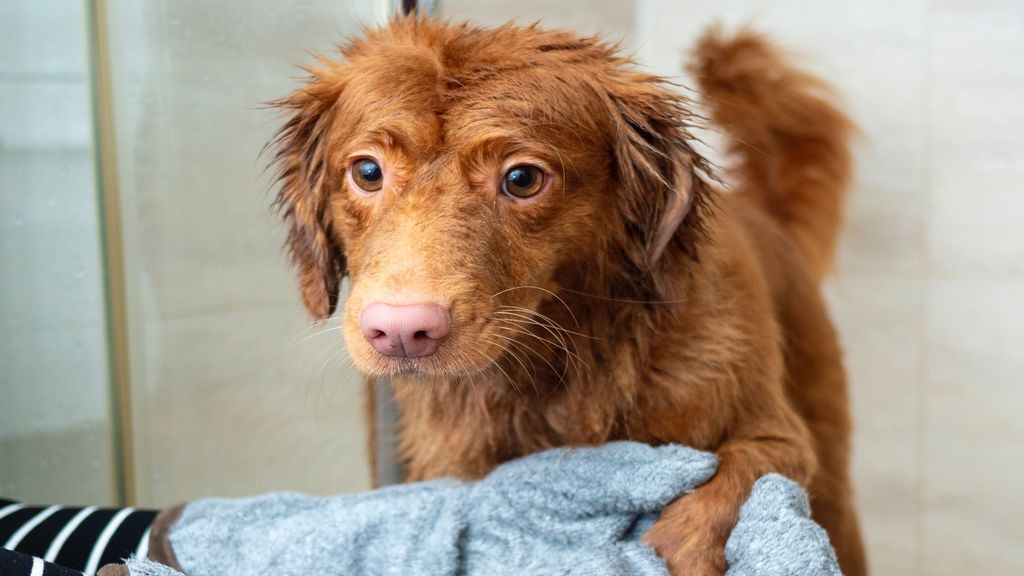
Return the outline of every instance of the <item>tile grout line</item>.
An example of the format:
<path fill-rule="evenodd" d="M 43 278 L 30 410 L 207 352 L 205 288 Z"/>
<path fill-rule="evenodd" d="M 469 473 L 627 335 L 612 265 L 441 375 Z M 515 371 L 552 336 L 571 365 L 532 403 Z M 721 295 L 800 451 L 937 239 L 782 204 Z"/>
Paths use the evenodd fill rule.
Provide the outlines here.
<path fill-rule="evenodd" d="M 933 136 L 931 127 L 933 42 L 932 0 L 924 0 L 923 29 L 923 60 L 921 120 L 922 124 L 921 227 L 919 233 L 919 251 L 922 261 L 921 274 L 919 278 L 920 294 L 919 313 L 917 405 L 915 433 L 917 437 L 916 466 L 914 562 L 915 572 L 919 575 L 924 576 L 926 558 L 925 499 L 928 446 L 928 393 L 930 379 L 929 368 L 929 314 L 931 295 L 930 287 L 929 220 L 931 205 L 931 189 L 933 182 Z"/>

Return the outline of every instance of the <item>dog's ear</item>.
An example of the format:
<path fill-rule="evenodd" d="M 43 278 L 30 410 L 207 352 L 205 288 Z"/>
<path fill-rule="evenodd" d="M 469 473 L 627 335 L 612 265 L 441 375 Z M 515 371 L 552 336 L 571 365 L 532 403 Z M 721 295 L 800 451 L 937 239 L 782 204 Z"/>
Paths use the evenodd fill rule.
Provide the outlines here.
<path fill-rule="evenodd" d="M 299 276 L 302 300 L 310 312 L 319 319 L 327 318 L 335 311 L 338 301 L 341 278 L 347 272 L 343 247 L 333 233 L 330 212 L 328 208 L 330 177 L 329 153 L 335 112 L 345 84 L 343 72 L 333 63 L 323 61 L 325 68 L 309 69 L 311 75 L 307 84 L 289 95 L 270 104 L 288 113 L 287 119 L 268 146 L 274 150 L 273 162 L 277 169 L 278 194 L 275 203 L 288 227 L 286 243 L 292 263 Z"/>
<path fill-rule="evenodd" d="M 706 179 L 709 174 L 708 164 L 694 148 L 689 130 L 693 124 L 694 117 L 684 96 L 672 89 L 659 77 L 626 69 L 618 69 L 606 86 L 608 92 L 616 176 L 622 187 L 627 233 L 640 244 L 634 252 L 647 261 L 636 263 L 652 270 L 670 243 L 678 242 L 684 252 L 695 257 L 698 243 L 704 232 L 701 218 L 710 200 Z"/>

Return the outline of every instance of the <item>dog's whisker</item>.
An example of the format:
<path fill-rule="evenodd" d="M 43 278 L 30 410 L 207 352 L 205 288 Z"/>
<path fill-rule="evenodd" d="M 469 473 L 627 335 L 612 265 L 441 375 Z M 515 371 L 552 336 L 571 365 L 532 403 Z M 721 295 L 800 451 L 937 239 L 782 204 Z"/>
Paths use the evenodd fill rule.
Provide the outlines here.
<path fill-rule="evenodd" d="M 557 300 L 566 310 L 578 328 L 580 324 L 571 309 L 565 301 L 565 300 L 550 290 L 539 286 L 529 285 L 522 285 L 520 286 L 516 286 L 497 292 L 490 297 L 494 298 L 500 295 L 514 290 L 525 289 L 533 289 L 541 291 L 548 294 Z"/>
<path fill-rule="evenodd" d="M 508 344 L 515 347 L 518 351 L 522 352 L 525 358 L 530 361 L 529 363 L 534 374 L 536 374 L 536 367 L 532 360 L 530 360 L 531 355 L 539 355 L 532 348 L 514 339 L 499 333 L 496 333 L 492 335 L 508 342 Z"/>
<path fill-rule="evenodd" d="M 477 388 L 477 379 L 480 373 L 474 373 L 469 376 L 469 382 L 470 386 L 475 392 Z M 481 357 L 485 360 L 490 360 L 490 358 L 487 354 L 480 350 L 473 348 L 471 351 L 479 353 Z M 467 355 L 470 360 L 472 359 L 472 356 Z"/>
<path fill-rule="evenodd" d="M 333 407 L 338 394 L 340 390 L 348 386 L 352 381 L 354 374 L 348 368 L 352 366 L 351 358 L 347 354 L 333 356 L 324 370 L 323 379 L 321 387 L 331 386 L 331 390 L 327 396 L 327 403 L 328 407 Z M 334 377 L 334 374 L 340 372 L 341 376 L 340 379 Z"/>
<path fill-rule="evenodd" d="M 317 360 L 310 366 L 310 371 L 305 379 L 316 387 L 317 391 L 317 397 L 314 406 L 319 410 L 320 398 L 325 395 L 324 389 L 326 385 L 329 368 L 334 361 L 340 356 L 344 355 L 346 351 L 343 346 L 331 346 L 320 353 Z M 326 352 L 330 352 L 326 359 L 320 362 Z M 319 384 L 312 384 L 319 380 Z"/>
<path fill-rule="evenodd" d="M 320 371 L 321 362 L 325 361 L 325 357 L 329 360 L 333 355 L 337 353 L 339 348 L 343 348 L 343 346 L 339 346 L 340 343 L 331 343 L 320 352 L 309 366 L 303 378 L 304 381 L 311 381 Z"/>
<path fill-rule="evenodd" d="M 519 356 L 511 349 L 506 346 L 494 341 L 487 337 L 483 337 L 484 341 L 490 343 L 490 344 L 499 348 L 503 354 L 506 354 L 518 363 L 523 369 L 524 373 L 531 376 L 531 380 L 533 377 L 533 371 L 529 369 Z"/>
<path fill-rule="evenodd" d="M 311 339 L 321 335 L 333 332 L 341 332 L 343 328 L 339 323 L 339 325 L 328 328 L 309 335 L 302 338 L 298 343 L 303 343 Z"/>
<path fill-rule="evenodd" d="M 567 335 L 563 341 L 568 340 L 572 345 L 577 359 L 582 361 L 579 352 L 579 348 L 576 342 L 570 335 L 574 335 L 595 340 L 599 339 L 567 330 L 561 326 L 554 320 L 544 315 L 524 308 L 516 307 L 502 307 L 505 308 L 510 308 L 513 310 L 520 310 L 531 315 L 530 320 L 535 320 L 534 317 L 538 317 L 546 321 L 547 325 L 553 329 Z M 520 319 L 523 316 L 519 315 Z"/>
<path fill-rule="evenodd" d="M 603 340 L 597 337 L 567 329 L 559 324 L 551 318 L 539 312 L 522 307 L 506 305 L 502 305 L 497 312 L 506 311 L 518 311 L 541 318 L 549 322 L 560 331 L 591 340 Z"/>
<path fill-rule="evenodd" d="M 541 322 L 534 318 L 513 312 L 505 311 L 505 314 L 519 318 L 519 322 L 538 326 L 545 329 L 549 333 L 558 340 L 562 347 L 568 352 L 574 354 L 579 360 L 578 348 L 575 342 L 564 334 L 565 330 L 545 317 L 548 322 Z M 573 344 L 574 352 L 568 351 L 568 343 Z M 509 319 L 514 322 L 517 320 Z"/>
<path fill-rule="evenodd" d="M 536 380 L 532 372 L 527 367 L 525 363 L 512 350 L 493 341 L 485 338 L 485 340 L 498 347 L 516 361 L 523 369 L 526 374 L 530 376 L 530 381 L 535 393 L 539 395 L 539 390 L 537 386 Z"/>
<path fill-rule="evenodd" d="M 540 396 L 540 389 L 537 382 L 536 369 L 532 362 L 526 356 L 526 361 L 520 359 L 519 354 L 512 350 L 508 349 L 509 354 L 523 367 L 530 379 L 530 383 L 536 395 Z"/>
<path fill-rule="evenodd" d="M 508 319 L 513 321 L 517 318 L 526 323 L 544 328 L 547 331 L 561 343 L 565 344 L 563 331 L 557 324 L 553 324 L 548 320 L 541 318 L 520 313 L 515 311 L 505 310 L 499 310 L 498 313 L 514 317 Z"/>
<path fill-rule="evenodd" d="M 330 323 L 330 319 L 326 319 L 324 320 L 317 320 L 310 324 L 305 326 L 297 332 L 295 336 L 284 346 L 284 350 L 287 351 L 301 340 L 302 343 L 306 340 L 303 337 L 309 332 L 326 326 Z"/>
<path fill-rule="evenodd" d="M 336 361 L 337 370 L 342 371 L 342 379 L 338 381 L 339 388 L 351 385 L 354 380 L 361 382 L 362 378 L 357 371 L 352 370 L 354 367 L 354 360 L 346 353 L 344 356 L 340 356 Z"/>
<path fill-rule="evenodd" d="M 339 346 L 327 359 L 323 364 L 319 370 L 322 385 L 330 377 L 336 363 L 339 363 L 345 360 L 348 356 L 347 351 L 343 346 Z"/>
<path fill-rule="evenodd" d="M 556 340 L 551 340 L 521 327 L 516 327 L 510 324 L 502 325 L 504 329 L 521 334 L 535 338 L 548 346 L 552 350 L 560 350 L 565 352 L 570 355 L 573 354 L 568 348 L 560 343 Z"/>
<path fill-rule="evenodd" d="M 573 356 L 573 352 L 569 350 L 564 346 L 542 337 L 531 331 L 516 327 L 510 323 L 504 323 L 501 327 L 512 332 L 519 333 L 534 338 L 544 344 L 550 350 L 554 352 L 562 351 L 566 353 L 567 362 L 560 374 L 560 379 L 564 380 L 570 363 L 573 367 L 580 374 L 579 368 Z"/>
<path fill-rule="evenodd" d="M 505 306 L 497 312 L 507 315 L 520 318 L 557 331 L 564 336 L 565 335 L 572 334 L 551 318 L 541 313 L 518 307 Z"/>
<path fill-rule="evenodd" d="M 553 363 L 541 354 L 526 344 L 519 342 L 515 339 L 495 332 L 494 336 L 507 340 L 510 345 L 514 345 L 523 350 L 526 357 L 530 358 L 531 354 L 538 357 L 551 369 L 552 373 L 557 374 L 559 379 L 559 385 L 565 382 L 565 374 L 564 369 L 560 372 Z M 533 365 L 532 359 L 530 364 Z"/>
<path fill-rule="evenodd" d="M 475 353 L 479 353 L 482 358 L 487 361 L 487 366 L 493 366 L 499 370 L 505 377 L 518 395 L 522 393 L 515 381 L 501 365 L 496 359 L 485 353 L 476 346 L 472 346 L 469 350 Z M 491 342 L 491 345 L 497 346 L 505 350 L 501 346 L 495 343 Z"/>
<path fill-rule="evenodd" d="M 521 394 L 521 391 L 518 386 L 508 373 L 504 370 L 496 360 L 490 359 L 490 363 L 494 366 L 505 375 L 506 378 L 518 394 Z"/>

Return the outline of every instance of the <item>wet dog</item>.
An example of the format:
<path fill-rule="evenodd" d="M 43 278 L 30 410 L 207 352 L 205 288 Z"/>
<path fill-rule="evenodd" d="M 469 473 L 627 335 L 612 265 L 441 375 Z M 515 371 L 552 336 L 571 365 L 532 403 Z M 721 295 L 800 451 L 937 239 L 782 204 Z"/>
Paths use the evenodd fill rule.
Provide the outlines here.
<path fill-rule="evenodd" d="M 751 31 L 728 37 L 712 31 L 698 43 L 692 66 L 712 118 L 730 137 L 734 191 L 724 193 L 693 144 L 691 103 L 662 79 L 639 70 L 602 40 L 534 27 L 479 28 L 405 17 L 345 45 L 339 60 L 322 59 L 306 85 L 277 103 L 289 117 L 274 142 L 279 180 L 278 203 L 289 229 L 288 244 L 306 306 L 319 319 L 337 311 L 341 277 L 350 276 L 353 288 L 340 313 L 346 343 L 356 367 L 371 379 L 391 377 L 401 416 L 401 451 L 410 480 L 452 475 L 477 479 L 505 460 L 552 446 L 598 444 L 617 439 L 683 444 L 716 452 L 721 464 L 713 480 L 669 507 L 646 537 L 676 574 L 723 574 L 724 543 L 756 478 L 779 471 L 809 488 L 815 518 L 828 529 L 846 575 L 864 574 L 865 567 L 848 474 L 850 421 L 840 347 L 818 290 L 831 258 L 851 173 L 850 124 L 821 82 L 792 66 L 770 43 Z"/>

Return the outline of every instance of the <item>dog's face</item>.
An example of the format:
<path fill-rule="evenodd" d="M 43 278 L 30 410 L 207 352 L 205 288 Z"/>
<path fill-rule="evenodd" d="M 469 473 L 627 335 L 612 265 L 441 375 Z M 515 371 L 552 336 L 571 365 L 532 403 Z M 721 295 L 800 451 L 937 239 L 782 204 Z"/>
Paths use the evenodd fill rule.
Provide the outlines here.
<path fill-rule="evenodd" d="M 409 18 L 397 21 L 344 48 L 344 62 L 323 61 L 307 85 L 279 103 L 293 113 L 276 140 L 281 188 L 278 201 L 290 226 L 289 247 L 299 272 L 304 301 L 314 315 L 325 318 L 335 311 L 341 275 L 350 275 L 353 290 L 344 305 L 343 332 L 354 363 L 365 374 L 469 375 L 495 367 L 505 352 L 542 343 L 535 335 L 540 310 L 568 282 L 587 289 L 583 278 L 611 277 L 614 270 L 648 271 L 675 237 L 694 195 L 692 169 L 696 158 L 686 144 L 683 102 L 652 77 L 635 72 L 603 44 L 566 33 L 509 27 L 485 30 Z"/>

